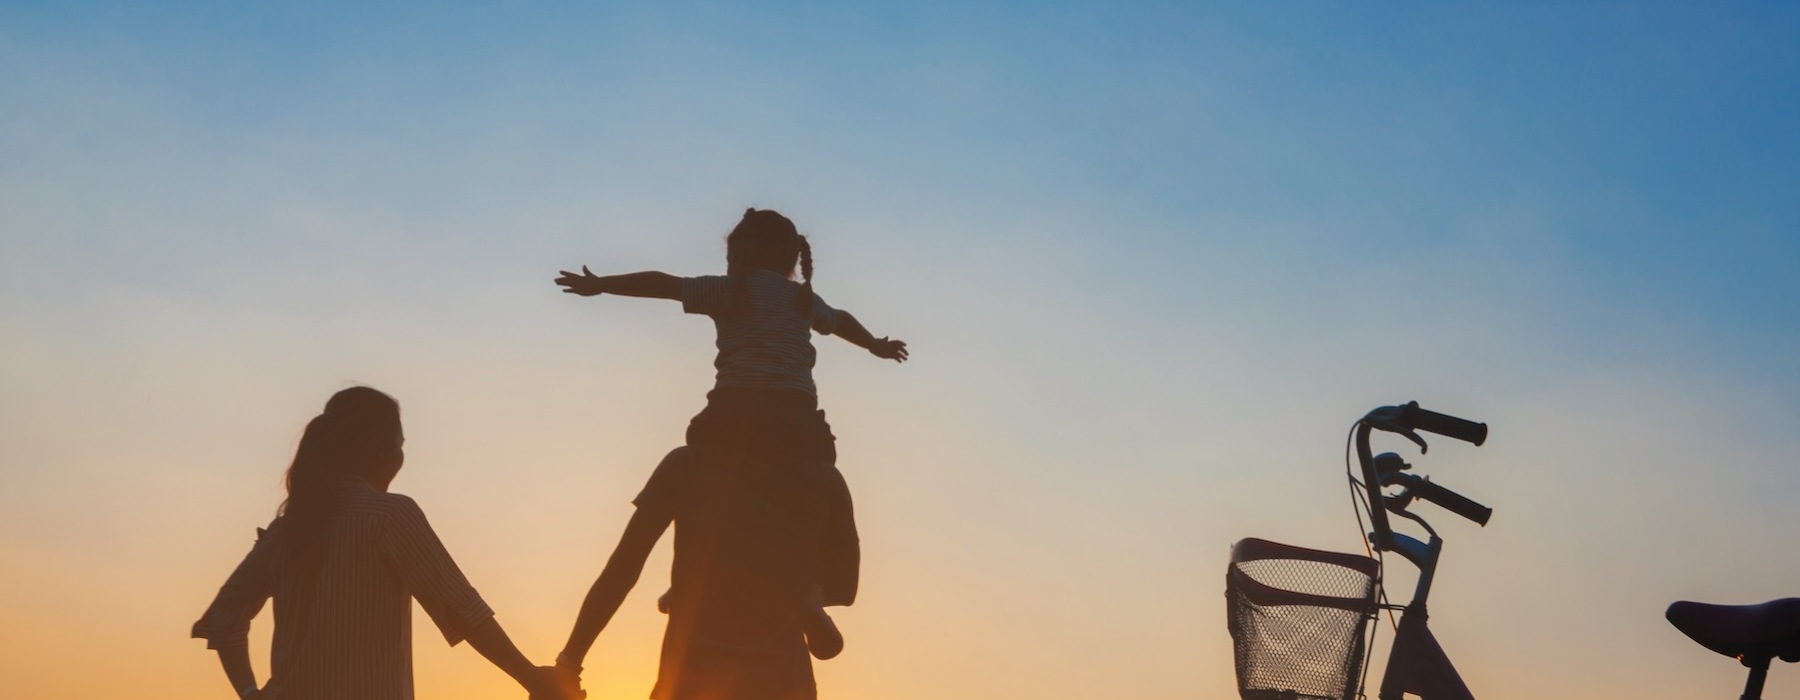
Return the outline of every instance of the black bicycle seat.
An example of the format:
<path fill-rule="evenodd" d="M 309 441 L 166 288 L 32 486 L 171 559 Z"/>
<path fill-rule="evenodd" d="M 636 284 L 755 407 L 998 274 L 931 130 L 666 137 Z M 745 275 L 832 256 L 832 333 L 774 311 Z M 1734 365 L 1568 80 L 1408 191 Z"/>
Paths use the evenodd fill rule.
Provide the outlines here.
<path fill-rule="evenodd" d="M 1666 618 L 1682 632 L 1701 645 L 1723 655 L 1744 660 L 1778 657 L 1787 662 L 1800 662 L 1800 598 L 1784 598 L 1756 605 L 1719 605 L 1685 601 L 1674 602 L 1667 610 Z"/>

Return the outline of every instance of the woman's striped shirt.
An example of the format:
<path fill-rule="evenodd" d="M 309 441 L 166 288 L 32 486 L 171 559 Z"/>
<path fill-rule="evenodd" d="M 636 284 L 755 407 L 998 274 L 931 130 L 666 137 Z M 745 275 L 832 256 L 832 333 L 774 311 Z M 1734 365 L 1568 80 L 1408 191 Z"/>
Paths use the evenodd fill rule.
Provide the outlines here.
<path fill-rule="evenodd" d="M 494 614 L 466 580 L 412 498 L 377 490 L 362 479 L 347 478 L 339 485 L 334 510 L 326 522 L 322 560 L 315 575 L 293 572 L 280 561 L 280 517 L 264 531 L 192 630 L 192 637 L 207 639 L 209 649 L 245 647 L 250 623 L 269 599 L 274 599 L 275 627 L 271 663 L 271 677 L 264 695 L 268 700 L 412 700 L 411 601 L 416 599 L 453 646 Z"/>

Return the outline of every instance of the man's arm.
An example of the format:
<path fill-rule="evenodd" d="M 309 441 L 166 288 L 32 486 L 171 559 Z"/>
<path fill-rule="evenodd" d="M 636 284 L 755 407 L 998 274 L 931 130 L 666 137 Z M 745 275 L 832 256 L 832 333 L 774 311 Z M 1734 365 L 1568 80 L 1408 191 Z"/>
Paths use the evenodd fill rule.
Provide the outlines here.
<path fill-rule="evenodd" d="M 619 542 L 600 575 L 587 594 L 565 648 L 557 659 L 557 667 L 578 670 L 598 635 L 609 622 L 639 578 L 647 557 L 672 520 L 666 512 L 639 508 L 630 519 Z"/>
<path fill-rule="evenodd" d="M 656 271 L 650 271 L 607 276 L 596 276 L 584 265 L 580 274 L 564 270 L 554 283 L 564 287 L 564 292 L 586 296 L 602 294 L 681 300 L 682 283 L 679 277 Z"/>
<path fill-rule="evenodd" d="M 904 362 L 909 355 L 905 342 L 884 337 L 876 338 L 848 311 L 839 309 L 835 312 L 837 317 L 834 334 L 853 344 L 866 349 L 878 357 Z"/>

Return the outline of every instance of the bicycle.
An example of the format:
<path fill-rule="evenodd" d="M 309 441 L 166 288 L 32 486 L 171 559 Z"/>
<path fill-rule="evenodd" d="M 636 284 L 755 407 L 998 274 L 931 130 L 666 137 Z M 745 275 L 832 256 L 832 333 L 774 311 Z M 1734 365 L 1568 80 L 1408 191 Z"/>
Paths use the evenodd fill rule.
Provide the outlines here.
<path fill-rule="evenodd" d="M 1366 511 L 1372 530 L 1365 535 L 1366 555 L 1327 552 L 1250 538 L 1235 543 L 1227 573 L 1228 628 L 1233 638 L 1238 686 L 1242 700 L 1351 700 L 1364 697 L 1368 669 L 1366 655 L 1380 610 L 1401 611 L 1378 696 L 1381 700 L 1399 700 L 1408 692 L 1427 700 L 1473 700 L 1473 696 L 1427 626 L 1427 602 L 1444 541 L 1426 520 L 1407 509 L 1416 500 L 1425 500 L 1484 526 L 1493 510 L 1420 476 L 1396 453 L 1371 454 L 1370 437 L 1375 430 L 1399 434 L 1428 451 L 1419 430 L 1480 445 L 1487 439 L 1487 425 L 1423 409 L 1414 402 L 1376 408 L 1357 421 L 1351 435 L 1361 474 L 1349 476 L 1360 522 Z M 1385 552 L 1395 552 L 1420 570 L 1411 601 L 1404 606 L 1387 605 L 1382 587 Z M 1391 530 L 1389 514 L 1418 523 L 1427 533 L 1426 542 Z M 1386 487 L 1400 487 L 1393 496 L 1383 493 Z"/>

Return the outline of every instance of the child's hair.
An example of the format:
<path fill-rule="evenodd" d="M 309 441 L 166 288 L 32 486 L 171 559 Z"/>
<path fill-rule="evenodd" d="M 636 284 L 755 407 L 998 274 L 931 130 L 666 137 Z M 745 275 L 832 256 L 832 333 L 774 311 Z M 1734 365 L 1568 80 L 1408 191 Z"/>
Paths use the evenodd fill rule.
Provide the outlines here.
<path fill-rule="evenodd" d="M 727 238 L 728 255 L 739 260 L 751 269 L 766 269 L 791 278 L 798 260 L 803 288 L 796 297 L 796 305 L 805 316 L 812 313 L 813 288 L 812 284 L 813 264 L 810 244 L 789 219 L 775 211 L 749 208 Z M 739 274 L 734 282 L 733 310 L 749 308 L 739 304 L 747 298 L 745 277 Z"/>

